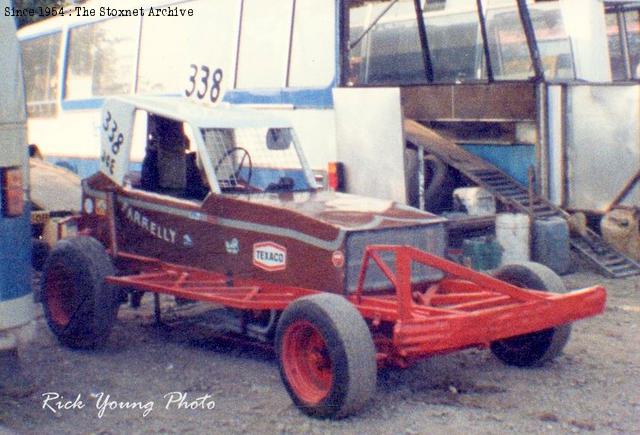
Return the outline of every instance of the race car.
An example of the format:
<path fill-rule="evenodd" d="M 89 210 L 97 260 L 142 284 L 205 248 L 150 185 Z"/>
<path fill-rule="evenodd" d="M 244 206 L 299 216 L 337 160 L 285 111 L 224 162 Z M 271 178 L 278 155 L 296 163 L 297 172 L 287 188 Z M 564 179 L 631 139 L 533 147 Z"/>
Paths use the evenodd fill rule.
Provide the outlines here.
<path fill-rule="evenodd" d="M 446 242 L 444 218 L 391 201 L 344 194 L 319 188 L 303 154 L 290 121 L 269 112 L 232 107 L 207 108 L 178 97 L 125 97 L 107 100 L 103 112 L 100 172 L 82 181 L 82 213 L 62 221 L 66 233 L 77 235 L 58 241 L 45 265 L 42 280 L 42 299 L 48 324 L 61 343 L 74 348 L 92 348 L 105 344 L 121 303 L 130 300 L 135 306 L 144 292 L 173 295 L 180 300 L 203 301 L 229 313 L 228 332 L 273 344 L 278 360 L 282 380 L 294 404 L 311 417 L 341 418 L 359 411 L 375 393 L 377 369 L 385 365 L 407 366 L 422 358 L 471 347 L 490 348 L 501 361 L 518 366 L 538 365 L 558 355 L 568 340 L 572 322 L 604 311 L 606 292 L 601 285 L 566 293 L 561 279 L 545 266 L 532 263 L 506 265 L 491 277 L 443 259 Z M 133 149 L 144 150 L 143 162 L 130 161 Z"/>

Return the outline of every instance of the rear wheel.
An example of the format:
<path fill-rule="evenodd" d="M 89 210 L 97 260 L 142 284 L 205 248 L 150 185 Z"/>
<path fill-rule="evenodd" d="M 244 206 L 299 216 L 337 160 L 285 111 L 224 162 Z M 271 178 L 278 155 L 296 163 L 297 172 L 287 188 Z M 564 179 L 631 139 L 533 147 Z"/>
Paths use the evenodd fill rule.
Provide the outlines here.
<path fill-rule="evenodd" d="M 342 418 L 354 413 L 361 409 L 371 397 L 375 390 L 377 373 L 375 348 L 368 328 L 364 320 L 356 308 L 341 296 L 330 294 L 318 294 L 296 300 L 283 312 L 276 331 L 276 348 L 279 360 L 281 377 L 291 398 L 298 408 L 310 416 L 326 418 Z"/>
<path fill-rule="evenodd" d="M 556 357 L 561 353 L 569 338 L 571 330 L 571 324 L 566 324 L 544 330 L 496 341 L 491 344 L 491 350 L 496 357 L 507 364 L 522 367 L 537 366 Z M 520 287 L 538 290 L 544 290 L 559 293 L 567 292 L 560 277 L 548 267 L 537 263 L 524 262 L 504 266 L 496 271 L 494 275 L 497 278 Z"/>
<path fill-rule="evenodd" d="M 104 282 L 105 277 L 114 274 L 112 262 L 102 245 L 96 240 L 90 237 L 76 237 L 59 241 L 55 246 L 45 263 L 41 283 L 41 289 L 44 311 L 49 327 L 61 343 L 72 348 L 93 348 L 102 346 L 106 341 L 117 316 L 119 305 L 117 289 Z"/>

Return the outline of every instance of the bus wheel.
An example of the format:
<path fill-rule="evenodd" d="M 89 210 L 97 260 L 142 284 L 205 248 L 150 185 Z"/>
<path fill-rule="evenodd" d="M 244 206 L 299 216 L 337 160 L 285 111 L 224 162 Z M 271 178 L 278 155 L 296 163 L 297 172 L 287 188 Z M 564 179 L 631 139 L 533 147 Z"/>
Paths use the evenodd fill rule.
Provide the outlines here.
<path fill-rule="evenodd" d="M 298 408 L 310 416 L 324 418 L 343 418 L 360 410 L 375 392 L 377 371 L 376 362 L 376 353 L 371 334 L 363 318 L 353 305 L 341 296 L 330 294 L 318 294 L 301 298 L 290 304 L 283 313 L 279 321 L 276 332 L 276 349 L 278 356 L 281 377 L 291 398 Z"/>
<path fill-rule="evenodd" d="M 44 311 L 49 327 L 61 343 L 72 348 L 95 348 L 104 345 L 117 316 L 119 305 L 117 289 L 104 282 L 105 277 L 115 273 L 111 260 L 103 247 L 96 239 L 89 237 L 75 237 L 59 241 L 55 246 L 45 263 L 41 280 L 41 291 Z"/>
<path fill-rule="evenodd" d="M 556 357 L 561 353 L 569 338 L 571 330 L 571 324 L 565 324 L 556 327 L 497 341 L 491 343 L 491 351 L 499 359 L 509 365 L 524 367 L 538 366 Z M 536 290 L 550 291 L 560 293 L 567 291 L 560 277 L 549 268 L 541 264 L 529 262 L 523 262 L 507 265 L 497 270 L 494 276 L 497 278 L 520 287 Z"/>

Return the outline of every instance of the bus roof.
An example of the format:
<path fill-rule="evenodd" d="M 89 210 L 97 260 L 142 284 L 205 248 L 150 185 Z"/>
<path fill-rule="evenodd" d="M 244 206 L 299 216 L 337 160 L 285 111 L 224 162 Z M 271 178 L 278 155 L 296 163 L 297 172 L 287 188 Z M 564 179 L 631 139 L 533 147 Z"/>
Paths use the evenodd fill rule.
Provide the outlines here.
<path fill-rule="evenodd" d="M 101 8 L 116 10 L 130 11 L 141 7 L 145 9 L 167 5 L 172 0 L 143 0 L 135 2 L 128 0 L 90 0 L 79 4 L 75 4 L 65 7 L 63 16 L 59 15 L 29 25 L 22 28 L 18 31 L 18 35 L 19 39 L 26 39 L 40 35 L 49 33 L 69 27 L 105 20 L 109 18 L 116 18 L 117 16 L 101 14 Z M 83 16 L 77 11 L 95 11 L 95 16 Z"/>

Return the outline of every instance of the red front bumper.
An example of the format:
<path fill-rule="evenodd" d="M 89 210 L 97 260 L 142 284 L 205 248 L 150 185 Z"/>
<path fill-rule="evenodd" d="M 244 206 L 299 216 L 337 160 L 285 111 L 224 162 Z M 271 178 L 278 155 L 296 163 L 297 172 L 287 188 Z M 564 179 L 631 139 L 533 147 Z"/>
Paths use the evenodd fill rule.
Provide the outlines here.
<path fill-rule="evenodd" d="M 512 304 L 464 313 L 439 316 L 417 316 L 413 319 L 397 322 L 394 331 L 393 343 L 401 356 L 410 358 L 445 352 L 472 346 L 487 346 L 493 341 L 546 329 L 602 313 L 605 307 L 606 293 L 603 287 L 597 286 L 564 294 L 549 294 L 547 299 Z"/>
<path fill-rule="evenodd" d="M 374 327 L 384 322 L 393 322 L 393 332 L 386 357 L 407 360 L 451 351 L 473 346 L 487 346 L 493 341 L 546 329 L 602 313 L 606 302 L 606 292 L 602 285 L 562 294 L 524 289 L 410 247 L 377 245 L 368 247 L 365 253 L 358 290 L 350 298 L 366 319 L 370 319 Z M 365 293 L 363 285 L 370 260 L 374 261 L 387 277 L 396 291 L 394 295 L 370 296 Z M 425 290 L 417 291 L 410 282 L 411 266 L 415 262 L 440 269 L 445 277 Z M 383 262 L 379 252 L 395 252 L 395 269 Z"/>

